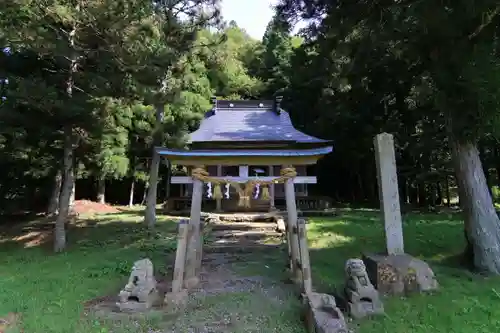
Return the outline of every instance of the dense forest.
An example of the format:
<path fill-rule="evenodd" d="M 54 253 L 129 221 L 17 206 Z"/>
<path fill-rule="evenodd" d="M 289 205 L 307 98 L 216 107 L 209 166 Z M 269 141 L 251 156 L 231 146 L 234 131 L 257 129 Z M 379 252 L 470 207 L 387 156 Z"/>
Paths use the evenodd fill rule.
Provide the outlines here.
<path fill-rule="evenodd" d="M 284 96 L 283 104 L 299 130 L 334 142 L 334 151 L 317 166 L 317 194 L 333 197 L 335 202 L 373 206 L 378 204 L 373 142 L 374 135 L 385 131 L 395 135 L 402 205 L 425 208 L 451 203 L 458 192 L 465 215 L 465 232 L 470 245 L 468 251 L 478 268 L 500 272 L 500 229 L 491 198 L 496 199 L 500 177 L 500 148 L 497 141 L 500 98 L 499 22 L 500 7 L 496 1 L 337 1 L 281 0 L 262 40 L 254 40 L 234 22 L 226 22 L 217 9 L 218 0 L 181 0 L 156 2 L 104 0 L 13 0 L 0 3 L 0 73 L 2 98 L 0 108 L 0 162 L 4 173 L 0 181 L 0 206 L 5 214 L 21 211 L 58 213 L 55 250 L 64 248 L 64 225 L 72 199 L 84 198 L 122 204 L 142 203 L 158 195 L 159 202 L 165 198 L 164 181 L 177 167 L 162 163 L 152 153 L 152 146 L 183 147 L 185 134 L 195 129 L 204 112 L 209 109 L 211 95 L 223 99 L 270 99 L 277 94 Z M 294 24 L 300 20 L 307 24 L 293 36 Z M 158 167 L 161 186 L 156 189 Z"/>

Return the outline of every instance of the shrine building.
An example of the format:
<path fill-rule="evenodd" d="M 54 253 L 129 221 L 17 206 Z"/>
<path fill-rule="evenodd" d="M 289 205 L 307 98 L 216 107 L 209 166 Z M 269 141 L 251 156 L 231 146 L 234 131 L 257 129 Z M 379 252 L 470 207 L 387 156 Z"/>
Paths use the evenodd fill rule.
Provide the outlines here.
<path fill-rule="evenodd" d="M 186 166 L 187 175 L 175 175 L 171 176 L 172 192 L 177 192 L 179 196 L 169 199 L 169 210 L 181 210 L 189 209 L 193 188 L 193 179 L 191 175 L 193 169 L 202 167 L 213 180 L 223 180 L 224 184 L 217 185 L 219 196 L 214 193 L 216 183 L 208 181 L 203 183 L 202 210 L 207 211 L 231 212 L 240 211 L 269 211 L 275 209 L 278 202 L 285 203 L 285 187 L 283 182 L 277 181 L 285 167 L 294 168 L 296 175 L 293 179 L 296 200 L 308 199 L 308 184 L 317 184 L 316 176 L 308 174 L 308 167 L 317 163 L 318 159 L 332 151 L 332 143 L 306 134 L 293 127 L 289 114 L 280 107 L 281 96 L 273 100 L 218 100 L 212 97 L 212 109 L 207 112 L 198 129 L 189 135 L 188 149 L 180 150 L 157 147 L 156 152 L 169 160 L 170 164 Z M 269 182 L 267 186 L 260 187 L 256 184 L 244 208 L 240 202 L 241 190 L 229 183 L 246 183 L 253 180 L 258 183 Z"/>

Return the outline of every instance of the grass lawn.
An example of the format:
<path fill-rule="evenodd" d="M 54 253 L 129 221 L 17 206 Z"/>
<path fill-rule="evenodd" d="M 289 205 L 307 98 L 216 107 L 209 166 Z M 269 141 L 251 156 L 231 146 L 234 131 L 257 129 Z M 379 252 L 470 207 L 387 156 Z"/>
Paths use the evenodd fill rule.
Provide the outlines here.
<path fill-rule="evenodd" d="M 412 214 L 404 217 L 405 251 L 428 262 L 432 267 L 441 286 L 440 291 L 434 295 L 417 295 L 407 299 L 401 298 L 393 298 L 384 300 L 386 316 L 375 320 L 366 320 L 361 322 L 359 332 L 381 333 L 385 332 L 444 333 L 500 332 L 500 278 L 487 278 L 475 275 L 455 266 L 455 260 L 449 260 L 464 248 L 462 222 L 459 215 L 439 214 Z M 353 212 L 334 219 L 314 219 L 309 228 L 309 234 L 314 281 L 320 283 L 325 290 L 342 283 L 344 262 L 347 258 L 359 256 L 362 251 L 382 251 L 384 247 L 384 236 L 381 222 L 378 214 Z"/>
<path fill-rule="evenodd" d="M 149 236 L 142 228 L 137 212 L 126 212 L 87 218 L 98 222 L 93 226 L 79 225 L 71 228 L 68 237 L 69 249 L 65 254 L 53 255 L 49 246 L 37 246 L 34 241 L 38 227 L 35 222 L 26 224 L 23 239 L 17 229 L 0 231 L 0 250 L 3 254 L 0 260 L 0 317 L 10 312 L 20 313 L 25 333 L 97 333 L 116 332 L 148 332 L 149 327 L 157 327 L 159 318 L 152 317 L 138 323 L 114 322 L 103 322 L 83 317 L 84 302 L 95 297 L 116 293 L 125 283 L 133 261 L 146 256 L 152 259 L 157 273 L 164 273 L 170 263 L 165 258 L 175 250 L 175 223 L 161 216 L 156 233 Z M 479 277 L 453 266 L 448 258 L 460 252 L 463 246 L 461 223 L 457 216 L 445 214 L 433 215 L 407 215 L 404 228 L 406 251 L 429 262 L 434 270 L 441 285 L 441 291 L 434 295 L 417 295 L 408 299 L 395 298 L 384 300 L 387 316 L 361 322 L 359 332 L 379 333 L 386 332 L 500 332 L 500 278 Z M 322 291 L 329 291 L 342 284 L 345 259 L 359 256 L 364 251 L 380 251 L 384 249 L 383 228 L 377 213 L 347 212 L 336 218 L 313 218 L 308 227 L 314 283 Z M 254 264 L 239 263 L 240 269 L 278 277 L 285 259 L 277 254 Z M 255 300 L 247 295 L 240 294 L 204 303 L 222 312 L 224 308 L 238 307 L 239 303 L 253 304 Z M 296 317 L 296 309 L 288 307 L 264 317 L 270 327 L 284 324 L 277 316 Z M 292 332 L 292 330 L 278 330 L 274 332 Z M 264 305 L 261 311 L 270 311 Z"/>

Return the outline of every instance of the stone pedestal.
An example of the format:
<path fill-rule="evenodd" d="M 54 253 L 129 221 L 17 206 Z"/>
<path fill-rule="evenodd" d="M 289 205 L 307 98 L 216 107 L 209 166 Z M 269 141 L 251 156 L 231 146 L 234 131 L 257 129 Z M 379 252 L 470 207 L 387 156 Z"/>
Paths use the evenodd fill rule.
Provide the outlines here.
<path fill-rule="evenodd" d="M 306 295 L 302 295 L 306 311 L 305 316 L 306 326 L 309 333 L 348 333 L 347 326 L 343 315 L 339 308 L 336 305 L 335 298 L 330 295 L 312 292 Z"/>
<path fill-rule="evenodd" d="M 413 257 L 407 254 L 392 255 L 372 254 L 364 254 L 362 259 L 366 267 L 369 278 L 380 293 L 386 295 L 408 295 L 412 293 L 427 292 L 438 289 L 439 285 L 432 270 L 427 263 L 419 259 Z"/>
<path fill-rule="evenodd" d="M 169 292 L 165 294 L 164 303 L 164 304 L 167 308 L 169 312 L 175 312 L 182 309 L 186 307 L 188 300 L 188 293 L 186 289 L 183 289 L 177 292 Z"/>

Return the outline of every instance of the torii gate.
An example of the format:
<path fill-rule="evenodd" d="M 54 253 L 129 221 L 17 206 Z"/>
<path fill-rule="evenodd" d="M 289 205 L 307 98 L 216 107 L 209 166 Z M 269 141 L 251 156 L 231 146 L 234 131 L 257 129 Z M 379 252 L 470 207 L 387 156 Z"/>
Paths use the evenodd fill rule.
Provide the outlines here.
<path fill-rule="evenodd" d="M 165 299 L 167 303 L 180 303 L 184 300 L 188 290 L 198 285 L 202 258 L 201 209 L 204 183 L 211 183 L 214 198 L 222 198 L 221 187 L 228 184 L 237 190 L 240 206 L 249 207 L 253 190 L 257 185 L 264 200 L 269 198 L 269 190 L 275 183 L 284 183 L 287 213 L 287 236 L 289 247 L 293 280 L 300 284 L 304 293 L 309 294 L 312 290 L 309 267 L 309 256 L 305 234 L 305 224 L 298 223 L 294 184 L 296 180 L 302 183 L 316 183 L 316 177 L 298 177 L 294 166 L 316 164 L 319 159 L 332 151 L 331 142 L 310 136 L 295 129 L 292 124 L 289 115 L 279 106 L 280 98 L 273 101 L 213 101 L 214 107 L 207 113 L 198 130 L 191 134 L 190 150 L 178 150 L 157 147 L 155 152 L 168 159 L 170 164 L 193 167 L 189 182 L 193 183 L 190 219 L 179 224 L 179 235 L 172 286 L 172 291 L 167 294 Z M 208 174 L 205 166 L 239 166 L 240 170 L 247 170 L 239 177 L 223 177 Z M 265 166 L 281 166 L 280 176 L 248 177 L 248 165 Z"/>

